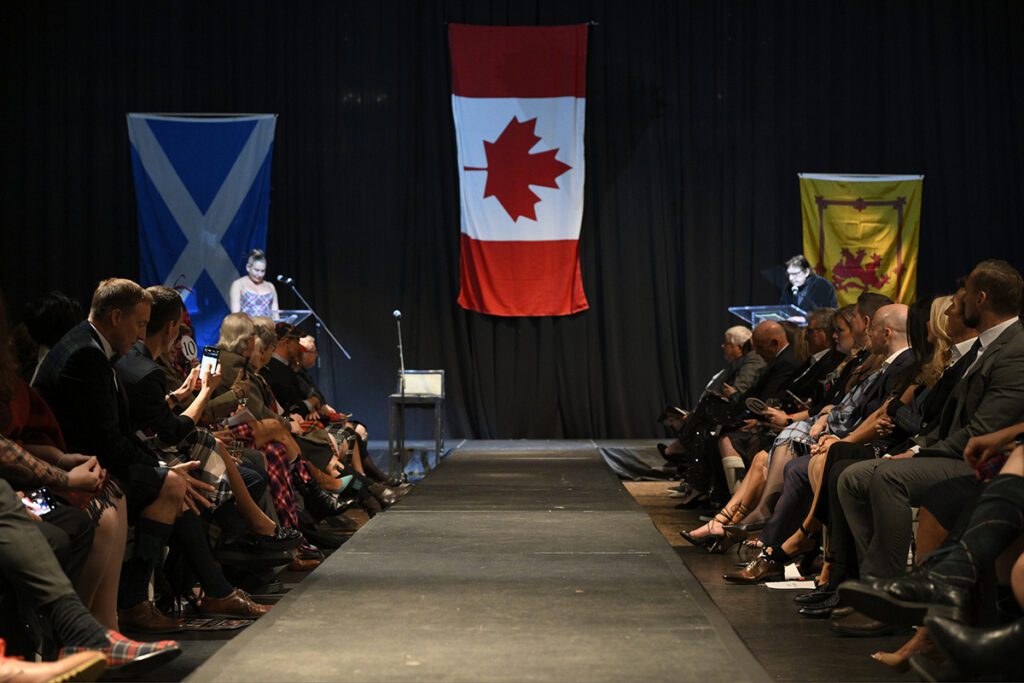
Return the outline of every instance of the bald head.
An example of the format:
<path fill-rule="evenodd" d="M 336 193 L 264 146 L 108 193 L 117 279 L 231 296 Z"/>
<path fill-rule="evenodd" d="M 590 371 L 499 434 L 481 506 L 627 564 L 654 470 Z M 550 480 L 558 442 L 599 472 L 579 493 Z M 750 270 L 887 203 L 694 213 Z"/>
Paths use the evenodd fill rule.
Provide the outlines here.
<path fill-rule="evenodd" d="M 889 304 L 879 308 L 872 317 L 868 332 L 872 352 L 888 356 L 908 346 L 907 326 L 908 306 L 901 304 Z"/>
<path fill-rule="evenodd" d="M 784 328 L 776 321 L 763 321 L 754 329 L 752 339 L 755 351 L 767 362 L 773 361 L 780 351 L 786 346 L 788 342 Z"/>

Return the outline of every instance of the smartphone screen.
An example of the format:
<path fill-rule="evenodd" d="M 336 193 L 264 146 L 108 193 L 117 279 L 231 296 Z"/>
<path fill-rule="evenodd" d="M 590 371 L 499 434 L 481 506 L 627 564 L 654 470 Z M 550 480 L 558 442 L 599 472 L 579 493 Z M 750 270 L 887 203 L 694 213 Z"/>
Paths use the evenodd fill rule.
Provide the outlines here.
<path fill-rule="evenodd" d="M 38 489 L 27 494 L 22 500 L 27 509 L 36 515 L 41 517 L 52 511 L 52 502 L 49 493 L 46 489 Z"/>
<path fill-rule="evenodd" d="M 204 373 L 215 373 L 219 364 L 219 354 L 220 350 L 216 347 L 210 346 L 205 346 L 203 350 L 203 354 L 201 362 L 200 373 L 200 377 Z"/>

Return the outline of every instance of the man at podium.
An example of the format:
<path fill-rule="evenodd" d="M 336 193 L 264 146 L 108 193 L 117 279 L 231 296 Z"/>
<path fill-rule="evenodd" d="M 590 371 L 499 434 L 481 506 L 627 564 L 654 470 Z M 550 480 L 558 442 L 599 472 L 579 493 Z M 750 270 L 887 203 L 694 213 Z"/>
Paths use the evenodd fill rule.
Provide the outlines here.
<path fill-rule="evenodd" d="M 810 311 L 821 308 L 837 308 L 838 304 L 836 292 L 832 283 L 813 272 L 809 263 L 803 255 L 795 255 L 786 262 L 786 270 L 789 287 L 784 287 L 779 301 L 780 305 L 794 305 L 805 311 Z"/>

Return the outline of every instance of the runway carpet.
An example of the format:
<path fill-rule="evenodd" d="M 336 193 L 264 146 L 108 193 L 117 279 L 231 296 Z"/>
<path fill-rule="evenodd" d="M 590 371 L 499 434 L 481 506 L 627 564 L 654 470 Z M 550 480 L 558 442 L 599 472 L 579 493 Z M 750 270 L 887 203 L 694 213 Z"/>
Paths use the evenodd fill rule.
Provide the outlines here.
<path fill-rule="evenodd" d="M 606 466 L 592 441 L 465 443 L 393 509 L 370 522 L 275 607 L 268 616 L 226 645 L 190 676 L 189 681 L 589 681 L 767 681 L 766 674 L 642 510 Z"/>

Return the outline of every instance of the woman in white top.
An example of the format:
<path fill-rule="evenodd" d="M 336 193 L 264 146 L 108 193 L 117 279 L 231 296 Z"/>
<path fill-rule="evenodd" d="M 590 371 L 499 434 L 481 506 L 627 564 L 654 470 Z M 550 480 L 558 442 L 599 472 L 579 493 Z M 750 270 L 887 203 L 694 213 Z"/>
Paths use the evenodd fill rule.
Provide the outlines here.
<path fill-rule="evenodd" d="M 230 307 L 232 312 L 243 312 L 252 317 L 264 316 L 273 319 L 277 319 L 278 307 L 278 298 L 276 290 L 273 284 L 265 280 L 267 265 L 265 254 L 262 250 L 254 249 L 249 254 L 246 266 L 247 275 L 235 280 L 230 287 Z"/>

